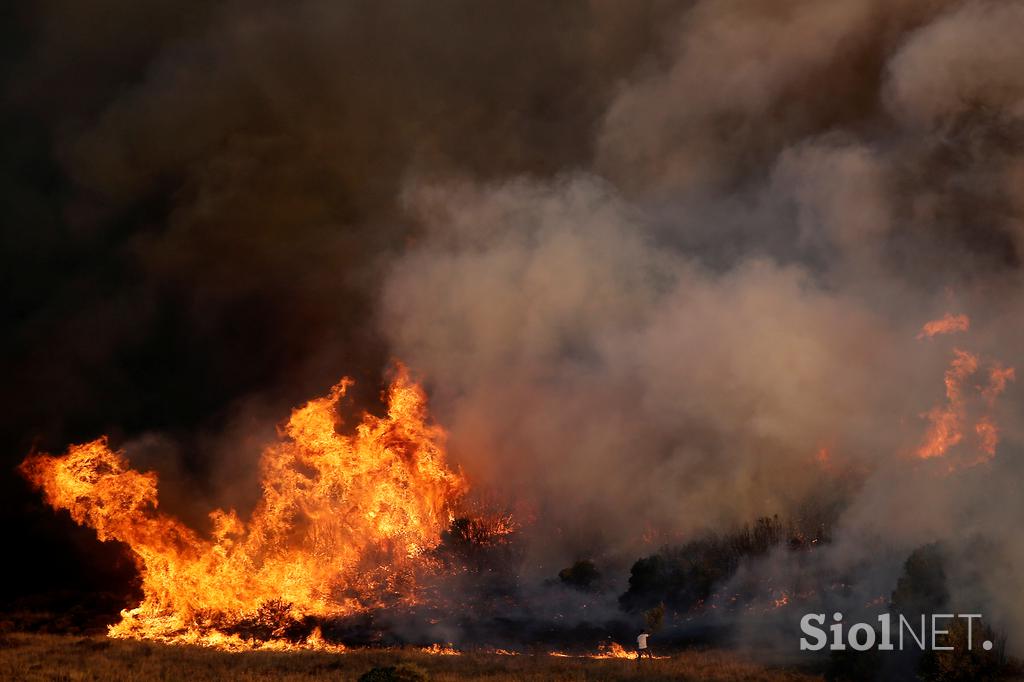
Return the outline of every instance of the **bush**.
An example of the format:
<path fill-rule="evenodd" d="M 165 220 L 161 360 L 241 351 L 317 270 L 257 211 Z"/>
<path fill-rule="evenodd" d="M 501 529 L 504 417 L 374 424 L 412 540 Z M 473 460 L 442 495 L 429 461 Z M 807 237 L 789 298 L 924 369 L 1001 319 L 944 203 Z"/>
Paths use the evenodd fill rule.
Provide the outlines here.
<path fill-rule="evenodd" d="M 997 636 L 992 629 L 975 621 L 972 633 L 972 647 L 968 651 L 968 627 L 965 619 L 957 618 L 949 622 L 946 642 L 939 642 L 944 646 L 951 646 L 954 650 L 944 651 L 927 651 L 922 657 L 919 670 L 921 679 L 933 682 L 966 682 L 992 680 L 999 678 L 1005 667 L 1005 641 Z M 985 651 L 981 643 L 987 640 L 994 643 L 992 650 Z"/>
<path fill-rule="evenodd" d="M 965 682 L 997 679 L 1004 672 L 1006 665 L 1004 642 L 993 630 L 982 622 L 974 620 L 971 635 L 971 648 L 968 650 L 968 624 L 964 618 L 952 618 L 946 626 L 948 634 L 937 642 L 942 646 L 950 646 L 954 649 L 944 651 L 928 650 L 921 655 L 918 665 L 918 677 L 931 682 Z M 942 548 L 937 542 L 915 549 L 906 560 L 903 571 L 892 594 L 892 608 L 913 621 L 922 614 L 952 613 Z M 991 650 L 985 651 L 981 644 L 987 640 L 995 643 Z"/>
<path fill-rule="evenodd" d="M 891 597 L 892 606 L 897 611 L 909 617 L 941 612 L 946 609 L 949 599 L 942 551 L 938 544 L 934 543 L 920 547 L 912 552 L 905 563 L 903 572 Z"/>
<path fill-rule="evenodd" d="M 568 586 L 585 591 L 595 589 L 600 579 L 600 573 L 593 562 L 589 560 L 579 560 L 569 567 L 561 570 L 559 573 L 559 578 L 562 583 Z"/>
<path fill-rule="evenodd" d="M 632 566 L 628 591 L 620 597 L 620 605 L 627 611 L 647 610 L 662 603 L 676 611 L 685 611 L 707 598 L 718 585 L 732 577 L 745 559 L 764 555 L 784 542 L 791 551 L 807 549 L 827 540 L 827 525 L 821 521 L 784 524 L 778 516 L 760 518 L 754 524 L 745 526 L 732 533 L 723 535 L 710 534 L 677 547 L 665 547 L 657 554 L 640 559 Z"/>
<path fill-rule="evenodd" d="M 652 633 L 656 633 L 661 630 L 664 623 L 665 609 L 665 604 L 659 604 L 659 605 L 646 611 L 644 614 L 645 621 L 647 629 Z"/>

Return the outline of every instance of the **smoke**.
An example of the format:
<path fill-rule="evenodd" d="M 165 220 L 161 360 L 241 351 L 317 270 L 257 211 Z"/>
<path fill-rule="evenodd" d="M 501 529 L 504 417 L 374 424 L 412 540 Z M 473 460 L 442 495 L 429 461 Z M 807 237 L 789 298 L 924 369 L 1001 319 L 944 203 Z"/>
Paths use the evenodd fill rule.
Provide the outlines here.
<path fill-rule="evenodd" d="M 1024 25 L 1020 3 L 934 3 L 697 2 L 677 19 L 665 62 L 647 64 L 620 87 L 604 115 L 591 163 L 550 180 L 413 177 L 406 185 L 406 206 L 422 227 L 416 242 L 388 265 L 380 317 L 392 349 L 428 377 L 440 420 L 451 429 L 453 451 L 481 487 L 502 491 L 538 518 L 533 558 L 542 571 L 580 556 L 635 557 L 646 537 L 683 538 L 772 513 L 788 514 L 835 481 L 814 459 L 823 448 L 844 477 L 857 481 L 818 573 L 861 575 L 850 602 L 889 595 L 908 551 L 939 539 L 952 548 L 958 609 L 974 604 L 1012 633 L 1019 630 L 1021 584 L 1012 574 L 1022 551 L 1004 503 L 1016 506 L 1018 431 L 1009 405 L 998 408 L 1003 441 L 993 464 L 955 473 L 912 460 L 926 426 L 923 414 L 943 400 L 941 377 L 955 344 L 982 349 L 988 361 L 1016 363 L 1011 309 L 1019 304 L 1020 212 L 1014 188 L 1019 178 L 1021 98 L 1017 33 Z M 922 324 L 947 310 L 968 311 L 976 325 L 961 339 L 914 340 Z M 792 578 L 796 569 L 775 558 L 760 570 Z M 969 459 L 980 445 L 967 440 L 956 451 Z"/>
<path fill-rule="evenodd" d="M 928 425 L 922 415 L 945 400 L 943 374 L 955 346 L 1019 368 L 1021 241 L 1024 237 L 1023 3 L 970 0 L 593 2 L 499 4 L 394 2 L 201 3 L 139 11 L 133 3 L 107 3 L 104 17 L 84 17 L 77 3 L 54 0 L 15 13 L 26 37 L 3 52 L 4 139 L 19 142 L 0 176 L 10 221 L 2 228 L 8 291 L 4 444 L 17 459 L 34 443 L 51 450 L 109 431 L 159 470 L 200 484 L 203 501 L 244 507 L 254 496 L 257 443 L 287 410 L 347 374 L 357 377 L 356 406 L 372 406 L 387 359 L 399 357 L 427 382 L 433 411 L 473 486 L 512 508 L 525 524 L 530 574 L 549 577 L 576 558 L 594 557 L 620 568 L 653 545 L 791 510 L 818 494 L 841 494 L 846 506 L 823 564 L 838 572 L 885 554 L 884 569 L 861 572 L 870 597 L 891 590 L 900 557 L 927 541 L 947 542 L 963 608 L 991 613 L 1020 651 L 1023 546 L 1017 534 L 1021 392 L 1014 384 L 989 408 L 969 381 L 970 410 L 989 412 L 1001 439 L 993 462 L 952 472 L 911 459 Z M 970 330 L 917 340 L 922 324 L 947 312 L 970 316 Z M 975 442 L 965 438 L 950 460 L 970 461 Z M 189 505 L 186 485 L 170 506 Z"/>
<path fill-rule="evenodd" d="M 603 186 L 582 179 L 552 188 L 515 184 L 477 193 L 464 189 L 421 198 L 438 212 L 418 248 L 398 261 L 388 278 L 383 307 L 384 326 L 394 329 L 393 348 L 434 382 L 435 409 L 451 429 L 454 455 L 470 462 L 485 487 L 508 487 L 569 538 L 636 549 L 648 525 L 685 534 L 786 507 L 813 491 L 816 481 L 800 474 L 822 446 L 835 442 L 873 458 L 882 436 L 863 427 L 893 421 L 885 415 L 906 389 L 887 387 L 871 379 L 901 374 L 884 321 L 855 299 L 822 292 L 807 272 L 753 257 L 717 274 L 646 239 L 643 218 Z"/>

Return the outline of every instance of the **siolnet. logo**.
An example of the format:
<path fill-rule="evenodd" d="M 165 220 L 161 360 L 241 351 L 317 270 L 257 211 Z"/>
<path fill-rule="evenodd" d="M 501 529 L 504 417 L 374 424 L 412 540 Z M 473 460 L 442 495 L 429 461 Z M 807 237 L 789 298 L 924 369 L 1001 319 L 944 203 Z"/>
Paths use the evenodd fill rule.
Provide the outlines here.
<path fill-rule="evenodd" d="M 803 636 L 800 640 L 800 651 L 818 651 L 827 647 L 833 651 L 847 650 L 865 651 L 875 648 L 880 651 L 901 651 L 907 648 L 917 648 L 921 650 L 951 651 L 956 648 L 949 640 L 950 624 L 953 619 L 963 619 L 966 623 L 966 650 L 972 650 L 976 644 L 974 637 L 974 622 L 981 620 L 982 614 L 921 614 L 919 623 L 912 622 L 900 614 L 894 628 L 893 614 L 884 613 L 877 616 L 878 626 L 864 622 L 857 622 L 844 629 L 842 612 L 832 613 L 833 622 L 827 630 L 822 627 L 826 621 L 826 613 L 808 613 L 801 618 L 800 627 Z M 986 639 L 979 644 L 987 652 L 995 646 L 991 640 Z"/>

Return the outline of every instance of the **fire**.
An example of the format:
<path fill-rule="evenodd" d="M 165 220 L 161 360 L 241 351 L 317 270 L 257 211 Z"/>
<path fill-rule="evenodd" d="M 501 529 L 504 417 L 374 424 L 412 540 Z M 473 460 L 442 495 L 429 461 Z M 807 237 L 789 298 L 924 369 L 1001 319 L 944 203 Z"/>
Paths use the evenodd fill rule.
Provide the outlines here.
<path fill-rule="evenodd" d="M 999 431 L 997 427 L 990 417 L 983 417 L 975 424 L 975 430 L 979 440 L 979 445 L 986 458 L 994 456 L 998 442 Z"/>
<path fill-rule="evenodd" d="M 336 405 L 352 382 L 344 378 L 326 395 L 297 408 L 279 432 L 279 441 L 265 449 L 260 465 L 263 496 L 247 522 L 231 510 L 211 511 L 212 531 L 207 538 L 158 510 L 156 473 L 133 471 L 122 453 L 110 449 L 106 437 L 70 447 L 64 456 L 29 455 L 20 469 L 53 508 L 67 510 L 76 522 L 94 528 L 100 540 L 117 540 L 128 545 L 137 561 L 143 584 L 143 601 L 135 608 L 122 612 L 122 620 L 110 628 L 110 635 L 237 648 L 245 646 L 328 648 L 317 628 L 303 639 L 285 631 L 306 619 L 346 616 L 384 603 L 410 603 L 416 600 L 415 574 L 429 561 L 425 554 L 437 545 L 467 487 L 463 477 L 446 466 L 445 431 L 429 422 L 424 391 L 400 367 L 387 393 L 387 416 L 365 415 L 351 436 L 337 433 Z"/>
<path fill-rule="evenodd" d="M 597 653 L 591 653 L 574 655 L 560 651 L 552 651 L 548 653 L 549 656 L 563 658 L 582 658 L 602 660 L 605 659 L 636 659 L 638 654 L 634 651 L 629 651 L 619 644 L 615 642 L 598 645 Z M 666 659 L 671 658 L 668 656 L 652 656 L 653 659 Z"/>
<path fill-rule="evenodd" d="M 428 647 L 421 648 L 420 651 L 429 655 L 448 656 L 462 656 L 461 652 L 451 646 L 443 646 L 436 643 Z"/>
<path fill-rule="evenodd" d="M 635 653 L 627 651 L 620 644 L 613 642 L 606 645 L 599 645 L 597 654 L 591 657 L 599 659 L 605 658 L 614 659 L 626 659 L 635 657 Z"/>
<path fill-rule="evenodd" d="M 929 423 L 923 442 L 913 453 L 922 460 L 942 457 L 964 440 L 965 434 L 964 424 L 971 420 L 969 407 L 971 403 L 966 385 L 968 379 L 978 373 L 982 362 L 976 354 L 955 347 L 952 359 L 944 376 L 946 403 L 934 407 L 923 415 Z M 973 432 L 975 445 L 978 454 L 968 463 L 975 464 L 987 461 L 995 456 L 999 438 L 999 430 L 993 418 L 986 413 L 973 418 L 973 428 L 965 433 Z M 1008 382 L 1015 380 L 1015 369 L 995 362 L 988 367 L 986 385 L 977 387 L 983 399 L 984 407 L 993 408 L 997 398 L 1005 389 Z M 917 338 L 967 329 L 970 323 L 965 316 L 947 314 L 944 318 L 926 323 Z"/>
<path fill-rule="evenodd" d="M 916 339 L 930 338 L 937 335 L 954 333 L 968 330 L 970 326 L 970 321 L 967 315 L 954 315 L 950 313 L 946 313 L 942 318 L 925 323 Z"/>
<path fill-rule="evenodd" d="M 989 380 L 988 385 L 981 391 L 991 406 L 995 400 L 1005 389 L 1008 382 L 1015 380 L 1015 370 L 1011 367 L 1004 367 L 997 363 L 989 370 Z"/>
<path fill-rule="evenodd" d="M 924 442 L 917 450 L 917 457 L 924 459 L 941 456 L 962 440 L 963 435 L 961 427 L 966 411 L 963 389 L 963 382 L 978 369 L 978 357 L 961 349 L 955 349 L 953 359 L 945 374 L 945 383 L 947 404 L 935 407 L 927 413 L 926 417 L 930 423 Z"/>

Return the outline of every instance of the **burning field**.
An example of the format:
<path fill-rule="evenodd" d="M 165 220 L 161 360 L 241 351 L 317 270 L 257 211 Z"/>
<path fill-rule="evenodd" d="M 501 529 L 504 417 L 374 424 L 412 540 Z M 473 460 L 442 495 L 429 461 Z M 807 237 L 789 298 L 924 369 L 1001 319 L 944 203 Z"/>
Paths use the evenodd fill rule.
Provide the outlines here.
<path fill-rule="evenodd" d="M 1024 322 L 1024 2 L 1017 0 L 569 0 L 565 2 L 155 2 L 14 2 L 0 23 L 2 270 L 5 285 L 0 483 L 8 551 L 0 593 L 0 677 L 20 679 L 280 678 L 451 679 L 989 679 L 1016 675 L 1024 648 L 1024 438 L 1021 343 Z M 885 647 L 888 623 L 931 624 L 935 638 L 913 650 Z M 943 631 L 929 616 L 978 617 Z"/>

